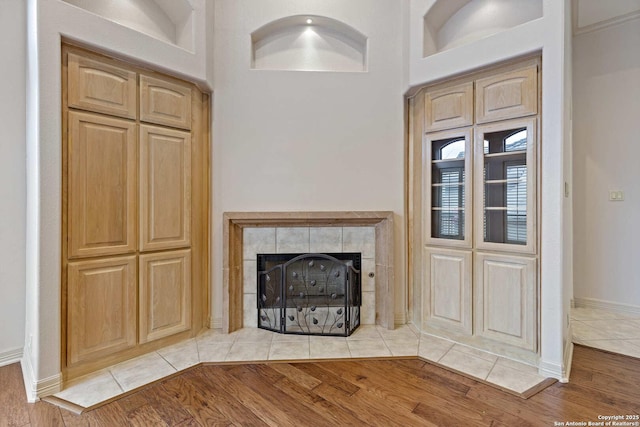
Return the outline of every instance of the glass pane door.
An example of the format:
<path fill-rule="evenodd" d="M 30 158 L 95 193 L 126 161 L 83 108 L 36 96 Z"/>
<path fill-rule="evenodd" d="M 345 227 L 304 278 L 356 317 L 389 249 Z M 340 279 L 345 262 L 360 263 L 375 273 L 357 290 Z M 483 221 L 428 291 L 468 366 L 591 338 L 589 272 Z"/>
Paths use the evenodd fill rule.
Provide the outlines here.
<path fill-rule="evenodd" d="M 482 221 L 477 230 L 478 246 L 490 247 L 494 244 L 519 246 L 524 250 L 532 247 L 534 211 L 534 172 L 535 168 L 534 155 L 534 120 L 513 121 L 480 127 L 476 136 L 476 149 L 482 153 L 476 160 L 476 188 L 477 194 L 476 209 L 482 216 Z M 497 245 L 492 249 L 500 249 Z"/>
<path fill-rule="evenodd" d="M 427 186 L 429 205 L 429 221 L 424 225 L 429 231 L 430 239 L 445 239 L 462 243 L 470 243 L 470 223 L 468 227 L 467 208 L 470 201 L 467 189 L 469 184 L 468 171 L 471 157 L 470 130 L 459 131 L 443 132 L 431 135 L 427 142 L 427 146 L 430 171 L 428 175 L 431 179 Z"/>

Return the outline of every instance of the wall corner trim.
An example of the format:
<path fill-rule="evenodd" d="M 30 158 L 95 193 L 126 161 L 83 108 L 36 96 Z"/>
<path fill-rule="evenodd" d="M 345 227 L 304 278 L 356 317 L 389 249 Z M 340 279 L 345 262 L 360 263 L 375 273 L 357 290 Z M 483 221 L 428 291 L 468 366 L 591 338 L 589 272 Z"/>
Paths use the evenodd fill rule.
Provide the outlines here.
<path fill-rule="evenodd" d="M 574 347 L 572 342 L 568 339 L 564 354 L 564 359 L 561 365 L 557 363 L 540 360 L 538 366 L 538 371 L 539 375 L 557 379 L 563 383 L 568 383 L 570 373 Z"/>
<path fill-rule="evenodd" d="M 21 364 L 27 400 L 30 403 L 34 403 L 40 400 L 40 398 L 54 394 L 62 390 L 62 374 L 60 373 L 41 380 L 36 380 L 35 377 L 29 356 L 29 355 L 24 354 L 21 360 Z"/>

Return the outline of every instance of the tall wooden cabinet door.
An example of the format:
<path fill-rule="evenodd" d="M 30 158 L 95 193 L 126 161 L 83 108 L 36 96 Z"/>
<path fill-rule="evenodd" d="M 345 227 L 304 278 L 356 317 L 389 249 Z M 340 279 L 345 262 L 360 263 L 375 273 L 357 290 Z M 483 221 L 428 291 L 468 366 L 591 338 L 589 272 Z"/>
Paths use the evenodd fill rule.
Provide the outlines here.
<path fill-rule="evenodd" d="M 191 101 L 192 95 L 190 86 L 179 81 L 142 75 L 140 77 L 140 120 L 152 123 L 185 129 L 190 129 L 192 116 L 191 105 Z"/>
<path fill-rule="evenodd" d="M 473 124 L 473 82 L 468 82 L 463 84 L 452 86 L 437 90 L 429 91 L 425 94 L 425 128 L 427 132 L 469 126 Z"/>
<path fill-rule="evenodd" d="M 487 338 L 533 351 L 537 351 L 537 304 L 536 259 L 526 257 L 476 253 L 475 264 L 475 284 L 476 288 L 475 303 L 475 312 L 476 334 Z"/>
<path fill-rule="evenodd" d="M 151 341 L 191 329 L 191 261 L 190 250 L 175 251 L 140 255 L 140 342 L 146 342 Z"/>
<path fill-rule="evenodd" d="M 137 181 L 136 176 L 136 125 L 130 121 L 85 113 L 70 112 L 68 124 L 69 131 L 68 150 L 68 258 L 127 253 L 136 251 L 136 212 L 135 208 Z"/>
<path fill-rule="evenodd" d="M 481 79 L 476 81 L 476 123 L 482 123 L 536 114 L 538 109 L 537 74 L 537 65 L 513 71 Z"/>
<path fill-rule="evenodd" d="M 141 125 L 140 141 L 140 249 L 144 251 L 184 247 L 190 246 L 191 196 L 191 134 L 186 132 L 151 126 Z"/>
<path fill-rule="evenodd" d="M 68 53 L 68 105 L 71 107 L 109 114 L 132 119 L 136 119 L 137 101 L 137 85 L 136 72 L 108 63 L 108 60 L 100 61 L 77 55 L 73 53 Z"/>
<path fill-rule="evenodd" d="M 472 335 L 472 309 L 471 264 L 472 258 L 471 251 L 434 248 L 426 248 L 424 264 L 427 275 L 426 281 L 428 285 L 423 310 L 426 314 L 426 326 L 440 328 L 465 334 Z"/>
<path fill-rule="evenodd" d="M 68 264 L 67 303 L 67 361 L 68 365 L 96 359 L 132 347 L 136 345 L 136 303 L 137 287 L 136 256 L 123 257 L 73 262 Z"/>

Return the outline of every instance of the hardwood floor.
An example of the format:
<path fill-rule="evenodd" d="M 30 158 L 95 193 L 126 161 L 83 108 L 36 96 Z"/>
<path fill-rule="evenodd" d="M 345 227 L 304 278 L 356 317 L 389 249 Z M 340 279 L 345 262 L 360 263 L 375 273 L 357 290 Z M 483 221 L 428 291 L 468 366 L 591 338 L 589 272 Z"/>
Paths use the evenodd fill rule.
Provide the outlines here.
<path fill-rule="evenodd" d="M 26 404 L 20 366 L 16 364 L 0 368 L 0 426 L 224 426 L 534 426 L 552 426 L 569 421 L 598 422 L 598 416 L 627 415 L 634 417 L 640 415 L 640 360 L 576 345 L 570 384 L 557 383 L 526 400 L 512 395 L 417 359 L 403 360 L 338 361 L 310 363 L 201 366 L 81 415 L 77 415 L 44 402 Z"/>

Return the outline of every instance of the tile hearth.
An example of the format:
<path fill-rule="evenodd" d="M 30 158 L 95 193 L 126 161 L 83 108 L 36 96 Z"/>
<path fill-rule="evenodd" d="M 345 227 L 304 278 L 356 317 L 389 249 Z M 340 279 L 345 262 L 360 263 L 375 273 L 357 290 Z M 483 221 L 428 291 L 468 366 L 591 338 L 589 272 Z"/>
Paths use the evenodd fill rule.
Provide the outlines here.
<path fill-rule="evenodd" d="M 202 363 L 274 363 L 285 361 L 317 361 L 325 359 L 366 358 L 417 357 L 516 394 L 527 396 L 550 380 L 538 375 L 536 368 L 433 336 L 416 332 L 410 326 L 404 325 L 391 330 L 379 326 L 362 325 L 349 337 L 284 335 L 255 328 L 244 328 L 230 334 L 224 334 L 215 330 L 209 330 L 195 338 L 119 364 L 75 380 L 68 384 L 66 389 L 54 395 L 50 402 L 79 412 L 95 407 L 161 379 Z"/>

